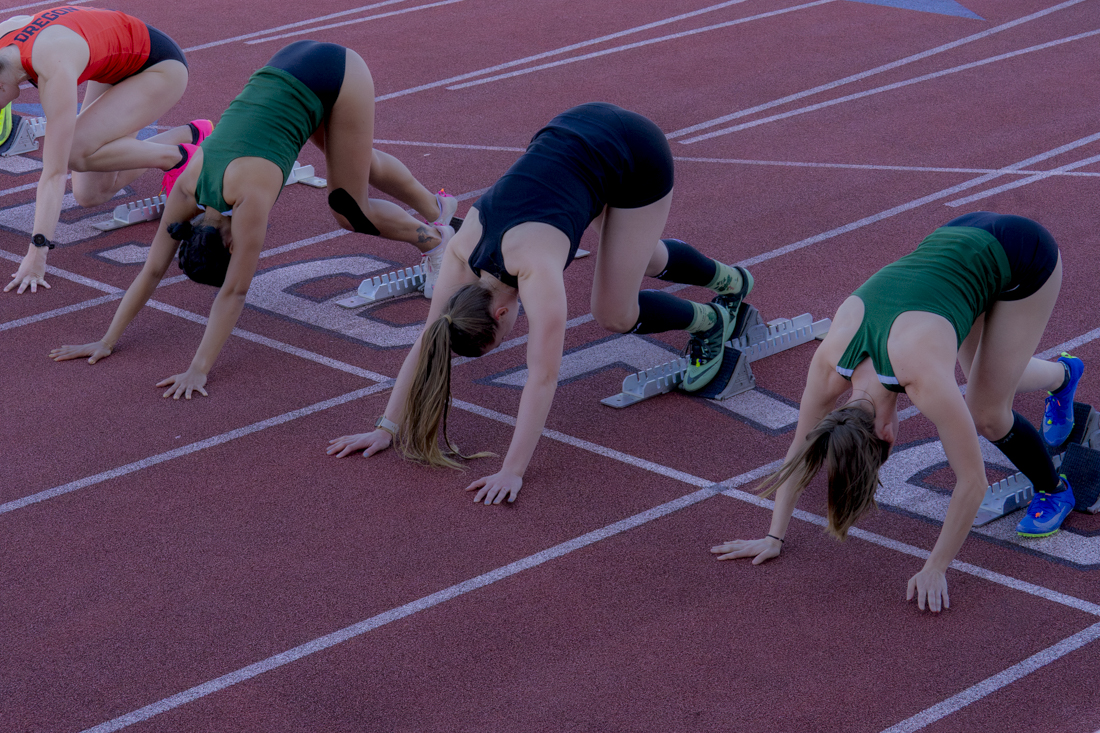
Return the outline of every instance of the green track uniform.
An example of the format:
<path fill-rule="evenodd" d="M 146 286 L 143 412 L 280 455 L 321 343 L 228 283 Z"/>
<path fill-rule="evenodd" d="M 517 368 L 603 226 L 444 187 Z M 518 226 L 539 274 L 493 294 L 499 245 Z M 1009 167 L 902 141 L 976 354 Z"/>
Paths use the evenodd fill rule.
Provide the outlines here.
<path fill-rule="evenodd" d="M 863 301 L 865 309 L 863 320 L 835 369 L 849 380 L 855 368 L 866 358 L 871 359 L 879 380 L 888 390 L 900 393 L 906 391 L 899 384 L 887 352 L 887 343 L 892 324 L 900 314 L 910 311 L 928 312 L 943 316 L 954 326 L 959 346 L 969 333 L 976 318 L 988 309 L 1011 280 L 1010 264 L 1002 244 L 991 234 L 983 229 L 961 226 L 950 226 L 936 229 L 910 254 L 883 268 L 853 293 Z"/>
<path fill-rule="evenodd" d="M 230 209 L 223 197 L 223 179 L 226 168 L 235 158 L 258 157 L 275 163 L 282 170 L 284 183 L 289 176 L 299 152 L 323 120 L 324 108 L 316 94 L 287 71 L 266 65 L 254 73 L 246 86 L 226 110 L 211 134 L 202 142 L 203 164 L 196 187 L 196 199 L 199 205 L 213 207 L 221 213 Z"/>

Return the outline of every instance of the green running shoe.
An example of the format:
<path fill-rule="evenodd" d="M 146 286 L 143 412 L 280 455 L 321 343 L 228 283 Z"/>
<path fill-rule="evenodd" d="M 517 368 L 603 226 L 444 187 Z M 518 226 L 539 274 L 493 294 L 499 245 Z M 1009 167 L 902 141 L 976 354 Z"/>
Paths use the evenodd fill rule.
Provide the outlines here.
<path fill-rule="evenodd" d="M 685 391 L 694 392 L 702 389 L 713 380 L 720 370 L 723 358 L 725 343 L 730 339 L 734 325 L 734 320 L 725 306 L 713 302 L 708 305 L 714 308 L 717 316 L 717 324 L 701 334 L 691 334 L 687 349 L 689 363 L 682 386 Z"/>

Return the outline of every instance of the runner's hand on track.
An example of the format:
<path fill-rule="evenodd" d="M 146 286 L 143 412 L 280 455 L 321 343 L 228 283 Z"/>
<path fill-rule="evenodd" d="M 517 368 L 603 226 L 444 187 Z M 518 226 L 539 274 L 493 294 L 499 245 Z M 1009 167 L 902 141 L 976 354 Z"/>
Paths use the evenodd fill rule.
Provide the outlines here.
<path fill-rule="evenodd" d="M 12 279 L 3 290 L 7 292 L 18 286 L 17 294 L 22 294 L 29 286 L 32 293 L 36 293 L 38 284 L 50 289 L 50 285 L 45 281 L 45 260 L 33 253 L 29 253 L 24 258 L 17 272 L 12 274 Z"/>
<path fill-rule="evenodd" d="M 753 557 L 752 564 L 758 565 L 780 554 L 782 546 L 781 541 L 768 537 L 750 541 L 742 540 L 729 541 L 711 548 L 711 552 L 718 555 L 718 560 L 726 560 Z"/>
<path fill-rule="evenodd" d="M 64 345 L 51 351 L 49 357 L 55 361 L 61 361 L 79 358 L 88 357 L 88 363 L 92 364 L 112 354 L 112 349 L 100 341 L 82 345 Z"/>
<path fill-rule="evenodd" d="M 378 429 L 370 433 L 366 433 L 342 436 L 331 441 L 327 450 L 327 455 L 335 455 L 339 459 L 362 449 L 364 459 L 391 446 L 392 437 L 388 431 Z"/>
<path fill-rule="evenodd" d="M 204 386 L 207 380 L 207 375 L 189 369 L 187 372 L 169 377 L 156 384 L 157 387 L 169 387 L 162 397 L 172 396 L 177 401 L 182 394 L 189 401 L 193 392 L 198 392 L 204 396 L 208 396 Z"/>
<path fill-rule="evenodd" d="M 916 596 L 918 608 L 923 611 L 927 599 L 927 606 L 930 611 L 938 613 L 941 609 L 941 600 L 943 609 L 950 608 L 948 589 L 945 574 L 935 569 L 925 568 L 908 581 L 907 600 L 911 600 Z"/>
<path fill-rule="evenodd" d="M 467 487 L 465 491 L 479 490 L 474 499 L 475 503 L 484 500 L 485 505 L 500 504 L 507 496 L 509 503 L 514 502 L 522 485 L 522 478 L 513 474 L 502 472 L 490 476 L 481 478 L 475 481 Z"/>

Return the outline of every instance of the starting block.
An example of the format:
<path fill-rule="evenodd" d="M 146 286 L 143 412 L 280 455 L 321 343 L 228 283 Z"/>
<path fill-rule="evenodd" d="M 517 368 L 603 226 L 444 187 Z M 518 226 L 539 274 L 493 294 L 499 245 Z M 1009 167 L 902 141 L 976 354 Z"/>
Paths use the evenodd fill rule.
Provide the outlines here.
<path fill-rule="evenodd" d="M 426 277 L 425 271 L 419 265 L 364 280 L 359 286 L 357 295 L 336 301 L 337 305 L 346 308 L 354 308 L 373 303 L 381 300 L 415 292 L 423 287 Z"/>
<path fill-rule="evenodd" d="M 156 196 L 116 206 L 110 219 L 92 224 L 94 228 L 106 232 L 126 227 L 134 224 L 157 220 L 162 216 L 167 199 L 166 193 Z M 326 179 L 314 176 L 314 167 L 310 165 L 302 166 L 296 160 L 285 185 L 300 183 L 313 187 L 322 188 L 327 185 Z"/>
<path fill-rule="evenodd" d="M 351 309 L 375 303 L 379 301 L 423 290 L 426 279 L 426 271 L 418 265 L 412 267 L 369 278 L 363 281 L 358 288 L 357 295 L 334 301 L 341 307 Z M 458 217 L 452 217 L 450 225 L 457 232 L 461 227 L 464 220 Z"/>
<path fill-rule="evenodd" d="M 804 314 L 792 319 L 778 319 L 765 324 L 756 308 L 745 303 L 738 314 L 740 336 L 733 339 L 725 348 L 721 371 L 707 387 L 694 394 L 709 399 L 722 400 L 755 388 L 755 381 L 749 363 L 822 337 L 827 333 L 832 319 L 825 319 L 815 322 L 810 314 Z M 658 395 L 673 391 L 682 383 L 688 368 L 687 357 L 680 357 L 672 361 L 629 375 L 624 379 L 620 393 L 601 400 L 603 404 L 617 408 L 626 407 Z"/>
<path fill-rule="evenodd" d="M 8 137 L 0 146 L 0 155 L 7 157 L 19 155 L 35 151 L 39 149 L 38 138 L 45 136 L 46 124 L 45 117 L 30 118 L 12 114 L 11 119 L 12 126 Z"/>
<path fill-rule="evenodd" d="M 1052 457 L 1055 467 L 1068 478 L 1076 499 L 1075 510 L 1095 514 L 1100 512 L 1100 414 L 1089 405 L 1074 402 L 1074 427 L 1068 440 L 1065 452 Z M 972 526 L 980 527 L 1028 505 L 1034 494 L 1033 484 L 1021 473 L 1016 473 L 988 487 L 985 496 Z"/>

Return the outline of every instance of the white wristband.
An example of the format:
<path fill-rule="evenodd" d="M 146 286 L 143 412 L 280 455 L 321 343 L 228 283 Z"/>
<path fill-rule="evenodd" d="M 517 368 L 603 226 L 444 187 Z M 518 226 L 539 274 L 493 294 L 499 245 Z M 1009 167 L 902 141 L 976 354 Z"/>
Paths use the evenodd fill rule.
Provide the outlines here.
<path fill-rule="evenodd" d="M 379 417 L 375 424 L 375 427 L 383 430 L 391 434 L 395 438 L 398 430 L 398 425 L 391 421 L 383 414 L 383 415 Z"/>

